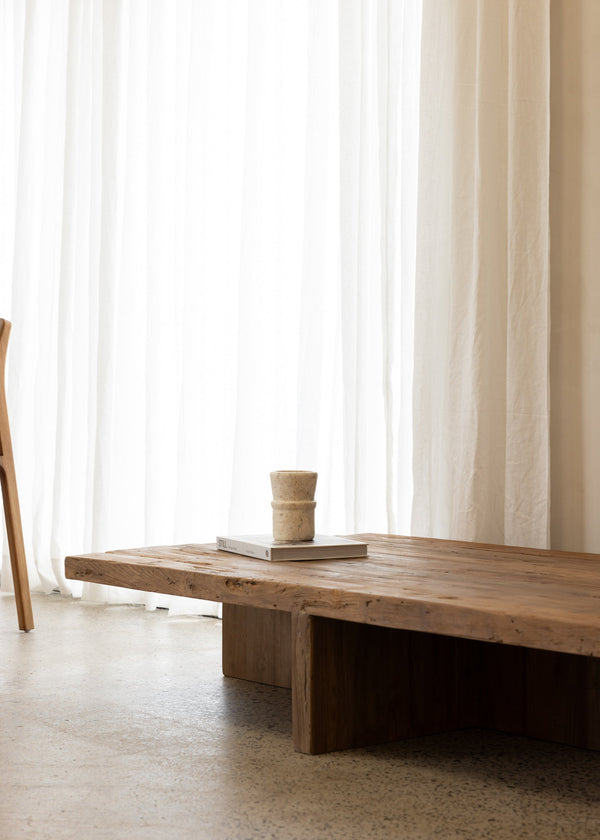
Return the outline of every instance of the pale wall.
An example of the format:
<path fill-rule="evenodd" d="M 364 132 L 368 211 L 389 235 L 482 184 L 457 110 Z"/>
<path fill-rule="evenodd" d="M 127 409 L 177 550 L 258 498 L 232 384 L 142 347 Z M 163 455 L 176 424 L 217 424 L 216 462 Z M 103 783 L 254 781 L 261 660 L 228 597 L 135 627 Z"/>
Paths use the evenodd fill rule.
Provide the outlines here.
<path fill-rule="evenodd" d="M 551 63 L 551 265 L 552 279 L 551 410 L 552 496 L 551 543 L 554 548 L 600 552 L 600 0 L 552 0 Z"/>

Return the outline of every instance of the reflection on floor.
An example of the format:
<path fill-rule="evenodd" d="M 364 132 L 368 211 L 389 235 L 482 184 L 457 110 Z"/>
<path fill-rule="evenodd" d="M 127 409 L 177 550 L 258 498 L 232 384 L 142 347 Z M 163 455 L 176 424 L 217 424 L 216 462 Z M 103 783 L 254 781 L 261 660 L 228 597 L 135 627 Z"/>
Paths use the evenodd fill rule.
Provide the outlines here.
<path fill-rule="evenodd" d="M 0 595 L 0 836 L 5 840 L 98 840 L 168 838 L 172 840 L 293 838 L 429 840 L 533 838 L 600 839 L 600 754 L 487 732 L 465 731 L 366 749 L 312 757 L 294 753 L 291 739 L 291 697 L 287 690 L 222 678 L 220 667 L 220 622 L 214 618 L 170 617 L 165 611 L 147 612 L 140 607 L 86 605 L 58 595 L 34 596 L 35 632 L 18 633 L 13 597 Z"/>

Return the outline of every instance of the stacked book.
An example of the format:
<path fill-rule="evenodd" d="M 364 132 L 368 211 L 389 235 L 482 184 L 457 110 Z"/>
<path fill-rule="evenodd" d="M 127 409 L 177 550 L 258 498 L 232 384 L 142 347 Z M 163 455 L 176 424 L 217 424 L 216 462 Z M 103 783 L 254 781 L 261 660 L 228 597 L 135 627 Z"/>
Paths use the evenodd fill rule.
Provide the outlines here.
<path fill-rule="evenodd" d="M 368 543 L 341 537 L 317 535 L 310 541 L 288 542 L 275 542 L 271 535 L 251 535 L 252 536 L 217 537 L 217 549 L 273 562 L 282 561 L 297 561 L 365 557 L 367 553 Z"/>

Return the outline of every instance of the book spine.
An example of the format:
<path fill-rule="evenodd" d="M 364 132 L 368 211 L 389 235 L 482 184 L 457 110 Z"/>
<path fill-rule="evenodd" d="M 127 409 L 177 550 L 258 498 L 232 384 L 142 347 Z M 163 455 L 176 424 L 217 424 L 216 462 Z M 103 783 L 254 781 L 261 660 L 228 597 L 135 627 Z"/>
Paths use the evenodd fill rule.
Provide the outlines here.
<path fill-rule="evenodd" d="M 270 547 L 263 547 L 219 537 L 217 540 L 217 548 L 223 550 L 260 559 L 272 560 Z"/>

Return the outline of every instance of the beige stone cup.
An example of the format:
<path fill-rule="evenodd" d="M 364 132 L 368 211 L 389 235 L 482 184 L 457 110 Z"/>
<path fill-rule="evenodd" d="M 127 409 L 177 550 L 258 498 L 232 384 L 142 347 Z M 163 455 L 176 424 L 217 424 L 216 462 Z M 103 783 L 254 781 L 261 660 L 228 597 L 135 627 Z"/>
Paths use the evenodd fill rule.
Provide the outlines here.
<path fill-rule="evenodd" d="M 275 471 L 270 474 L 273 496 L 272 506 L 273 510 L 273 539 L 278 542 L 299 541 L 311 541 L 315 536 L 314 513 L 316 505 L 314 498 L 318 473 L 309 471 L 289 471 Z"/>

